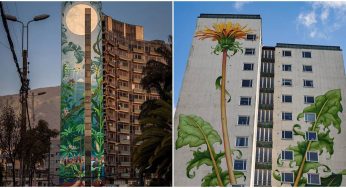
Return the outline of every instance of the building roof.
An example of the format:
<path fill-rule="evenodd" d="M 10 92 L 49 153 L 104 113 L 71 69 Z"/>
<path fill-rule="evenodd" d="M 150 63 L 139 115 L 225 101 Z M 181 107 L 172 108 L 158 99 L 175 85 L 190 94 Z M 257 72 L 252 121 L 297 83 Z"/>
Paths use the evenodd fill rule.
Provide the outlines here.
<path fill-rule="evenodd" d="M 206 14 L 202 13 L 198 18 L 225 18 L 242 19 L 261 19 L 260 15 L 244 14 Z"/>
<path fill-rule="evenodd" d="M 323 50 L 327 50 L 342 51 L 340 47 L 341 46 L 331 46 L 319 45 L 315 45 L 299 44 L 292 44 L 282 43 L 278 43 L 277 42 L 276 47 L 283 48 L 289 48 L 304 49 L 308 49 Z"/>

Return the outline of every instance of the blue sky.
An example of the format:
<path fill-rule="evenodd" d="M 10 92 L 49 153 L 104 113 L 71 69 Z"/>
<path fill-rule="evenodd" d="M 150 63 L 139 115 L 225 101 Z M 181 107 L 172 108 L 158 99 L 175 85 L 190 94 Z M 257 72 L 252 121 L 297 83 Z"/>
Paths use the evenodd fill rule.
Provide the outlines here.
<path fill-rule="evenodd" d="M 27 22 L 36 15 L 45 13 L 51 15 L 47 20 L 37 22 L 30 23 L 29 44 L 30 80 L 31 89 L 43 87 L 60 85 L 61 69 L 60 54 L 61 56 L 60 44 L 61 2 L 4 2 L 3 4 L 7 14 L 15 15 L 20 20 Z M 153 40 L 155 39 L 166 40 L 171 33 L 172 29 L 172 2 L 103 2 L 103 12 L 115 19 L 132 24 L 142 25 L 144 28 L 144 36 L 146 40 Z M 12 58 L 4 29 L 0 18 L 0 96 L 10 94 L 18 93 L 20 86 L 19 78 Z M 8 22 L 14 44 L 16 48 L 17 57 L 21 66 L 21 37 L 20 24 L 12 22 Z"/>
<path fill-rule="evenodd" d="M 346 29 L 346 2 L 175 2 L 174 5 L 174 105 L 175 107 L 179 96 L 185 69 L 197 19 L 200 13 L 233 14 L 260 14 L 262 18 L 262 33 L 263 45 L 270 46 L 275 46 L 276 43 L 295 43 L 306 44 L 333 45 L 342 46 L 344 59 L 346 56 L 346 41 L 345 37 Z"/>

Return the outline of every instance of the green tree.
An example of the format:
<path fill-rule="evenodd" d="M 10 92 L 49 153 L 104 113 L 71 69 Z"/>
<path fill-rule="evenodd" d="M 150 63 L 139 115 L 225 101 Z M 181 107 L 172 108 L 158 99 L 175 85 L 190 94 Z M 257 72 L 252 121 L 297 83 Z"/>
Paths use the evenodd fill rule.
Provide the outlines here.
<path fill-rule="evenodd" d="M 5 106 L 2 110 L 2 112 L 0 118 L 0 151 L 1 149 L 3 155 L 6 156 L 6 163 L 11 163 L 13 168 L 11 173 L 12 175 L 12 180 L 13 186 L 16 186 L 15 181 L 16 177 L 15 176 L 15 162 L 18 156 L 18 151 L 19 153 L 18 147 L 17 147 L 20 141 L 20 121 L 16 114 L 15 115 L 14 109 L 10 106 Z"/>
<path fill-rule="evenodd" d="M 153 60 L 148 61 L 144 71 L 144 76 L 141 81 L 142 87 L 148 91 L 154 89 L 160 94 L 160 99 L 148 100 L 142 104 L 139 119 L 142 126 L 142 135 L 136 138 L 135 142 L 140 144 L 135 150 L 132 159 L 133 163 L 139 168 L 141 176 L 142 174 L 149 175 L 153 173 L 158 177 L 152 180 L 153 185 L 162 186 L 170 186 L 172 179 L 172 54 L 171 35 L 169 38 L 169 45 L 164 44 L 156 50 L 164 58 L 165 63 Z"/>

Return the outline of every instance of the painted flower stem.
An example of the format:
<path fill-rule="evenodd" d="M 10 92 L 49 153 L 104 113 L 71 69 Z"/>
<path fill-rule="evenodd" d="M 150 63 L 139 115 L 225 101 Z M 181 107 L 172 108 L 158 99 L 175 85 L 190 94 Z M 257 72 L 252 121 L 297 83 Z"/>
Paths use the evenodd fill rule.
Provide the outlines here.
<path fill-rule="evenodd" d="M 236 179 L 233 172 L 233 165 L 232 154 L 231 152 L 229 138 L 227 124 L 226 105 L 225 92 L 226 78 L 226 74 L 227 54 L 227 49 L 223 49 L 222 66 L 222 70 L 221 89 L 221 96 L 220 100 L 221 106 L 221 117 L 222 127 L 223 141 L 225 152 L 226 161 L 228 170 L 228 173 L 231 186 L 232 185 L 236 184 Z"/>

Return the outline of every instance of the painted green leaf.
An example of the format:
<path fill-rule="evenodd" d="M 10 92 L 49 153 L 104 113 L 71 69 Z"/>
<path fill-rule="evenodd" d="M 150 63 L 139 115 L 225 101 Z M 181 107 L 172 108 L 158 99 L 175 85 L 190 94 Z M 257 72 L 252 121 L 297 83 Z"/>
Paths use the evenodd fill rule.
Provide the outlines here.
<path fill-rule="evenodd" d="M 296 123 L 293 127 L 293 131 L 294 135 L 299 135 L 303 137 L 304 139 L 305 137 L 305 133 L 301 131 L 301 125 L 297 124 Z"/>
<path fill-rule="evenodd" d="M 205 121 L 200 117 L 193 115 L 185 115 L 181 114 L 179 117 L 178 133 L 178 137 L 176 141 L 176 149 L 178 149 L 182 147 L 187 145 L 190 147 L 197 147 L 203 145 L 201 144 L 206 144 L 212 146 L 214 143 L 219 142 L 217 143 L 222 143 L 222 141 L 217 131 L 213 129 L 213 128 L 209 123 Z"/>
<path fill-rule="evenodd" d="M 202 179 L 202 186 L 205 187 L 214 186 L 212 187 L 218 186 L 218 184 L 216 174 L 214 170 L 212 171 L 214 172 L 210 173 Z M 225 171 L 221 172 L 220 176 L 223 183 L 225 185 L 229 184 L 229 180 L 228 171 Z M 234 174 L 236 179 L 243 178 L 245 182 L 246 178 L 246 177 L 244 173 L 239 171 L 234 171 Z"/>
<path fill-rule="evenodd" d="M 323 153 L 323 149 L 327 149 L 325 150 L 331 155 L 329 156 L 333 155 L 334 151 L 334 138 L 330 137 L 329 135 L 330 131 L 329 130 L 326 132 L 322 132 L 318 133 L 318 141 L 315 141 L 311 143 L 310 151 L 311 150 L 316 150 L 320 151 L 320 155 L 321 154 Z"/>
<path fill-rule="evenodd" d="M 217 89 L 221 90 L 221 84 L 222 76 L 220 76 L 216 79 L 215 84 L 216 90 L 219 90 Z M 231 100 L 231 96 L 227 90 L 225 88 L 225 92 L 228 97 L 229 95 L 229 98 L 227 102 L 228 104 Z"/>
<path fill-rule="evenodd" d="M 326 177 L 321 177 L 321 185 L 318 185 L 318 187 L 340 187 L 342 182 L 342 174 L 338 174 L 332 173 L 330 176 Z M 316 185 L 310 185 L 308 186 L 315 187 L 316 187 Z"/>
<path fill-rule="evenodd" d="M 190 171 L 194 168 L 198 169 L 200 166 L 204 164 L 208 166 L 213 166 L 212 161 L 209 150 L 201 151 L 198 150 L 193 152 L 193 159 L 189 161 L 187 167 L 186 166 L 186 171 L 187 177 L 191 178 L 195 177 L 195 172 L 192 173 L 194 174 L 190 174 Z M 214 157 L 215 160 L 218 165 L 221 163 L 221 159 L 224 157 L 224 153 L 218 153 L 220 154 L 215 154 Z"/>
<path fill-rule="evenodd" d="M 338 113 L 343 111 L 343 109 L 341 103 L 340 103 L 342 99 L 341 97 L 341 93 L 340 89 L 334 89 L 336 90 L 331 90 L 329 91 L 324 95 L 319 96 L 315 98 L 315 103 L 305 108 L 302 113 L 299 114 L 297 118 L 299 121 L 299 119 L 304 117 L 304 113 L 315 113 L 316 115 L 316 121 L 315 125 L 316 127 L 321 124 L 323 124 L 325 128 L 325 129 L 329 129 L 329 127 L 331 124 L 337 129 L 339 134 L 341 131 L 341 120 L 338 114 Z"/>

